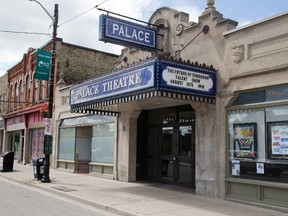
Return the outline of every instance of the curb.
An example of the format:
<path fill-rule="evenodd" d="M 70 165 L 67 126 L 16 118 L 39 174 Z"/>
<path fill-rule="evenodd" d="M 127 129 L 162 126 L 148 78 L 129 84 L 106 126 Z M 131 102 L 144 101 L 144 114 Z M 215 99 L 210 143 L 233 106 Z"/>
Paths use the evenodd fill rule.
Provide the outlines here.
<path fill-rule="evenodd" d="M 0 178 L 1 178 L 15 182 L 19 184 L 26 185 L 24 186 L 35 188 L 39 190 L 42 190 L 46 192 L 52 193 L 65 198 L 69 199 L 88 205 L 102 210 L 108 212 L 113 213 L 124 216 L 139 216 L 138 214 L 134 214 L 121 210 L 117 209 L 116 207 L 110 206 L 105 205 L 94 202 L 91 201 L 86 199 L 77 197 L 73 195 L 71 195 L 65 192 L 62 192 L 58 190 L 51 188 L 43 187 L 39 185 L 41 184 L 38 180 L 24 181 L 17 179 L 13 178 L 3 175 L 2 176 L 0 172 Z M 50 184 L 48 183 L 41 183 L 44 184 Z M 36 182 L 34 183 L 33 181 L 34 181 Z"/>

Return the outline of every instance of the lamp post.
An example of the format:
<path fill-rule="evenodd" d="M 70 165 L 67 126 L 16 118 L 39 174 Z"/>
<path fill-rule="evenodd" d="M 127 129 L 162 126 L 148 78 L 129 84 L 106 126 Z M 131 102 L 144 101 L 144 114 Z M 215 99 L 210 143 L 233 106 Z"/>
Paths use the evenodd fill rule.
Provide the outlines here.
<path fill-rule="evenodd" d="M 56 39 L 57 35 L 58 19 L 58 4 L 55 4 L 54 15 L 54 17 L 47 11 L 41 3 L 36 0 L 30 0 L 28 1 L 33 1 L 39 4 L 42 8 L 52 20 L 53 22 L 53 30 L 52 49 L 52 53 L 51 68 L 49 82 L 49 89 L 48 110 L 48 118 L 52 119 L 53 106 L 54 96 L 54 78 L 55 72 L 56 66 L 55 68 L 56 58 Z M 50 160 L 50 154 L 47 150 L 47 146 L 44 146 L 45 159 L 44 164 L 44 173 L 41 182 L 46 183 L 52 182 L 50 180 L 49 172 Z M 51 146 L 52 146 L 52 139 L 47 139 L 49 140 L 47 144 L 44 137 L 44 145 L 50 144 L 49 142 L 51 142 Z"/>

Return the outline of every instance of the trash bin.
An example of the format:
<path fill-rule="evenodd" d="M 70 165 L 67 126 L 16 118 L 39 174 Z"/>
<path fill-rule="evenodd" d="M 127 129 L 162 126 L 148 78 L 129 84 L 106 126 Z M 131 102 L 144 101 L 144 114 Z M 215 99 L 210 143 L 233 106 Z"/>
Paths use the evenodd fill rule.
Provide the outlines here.
<path fill-rule="evenodd" d="M 43 176 L 44 172 L 44 164 L 45 158 L 37 158 L 32 160 L 33 164 L 33 168 L 34 178 L 38 180 L 41 180 Z"/>
<path fill-rule="evenodd" d="M 6 172 L 13 171 L 14 157 L 14 152 L 4 152 L 0 154 L 0 171 L 2 172 Z"/>

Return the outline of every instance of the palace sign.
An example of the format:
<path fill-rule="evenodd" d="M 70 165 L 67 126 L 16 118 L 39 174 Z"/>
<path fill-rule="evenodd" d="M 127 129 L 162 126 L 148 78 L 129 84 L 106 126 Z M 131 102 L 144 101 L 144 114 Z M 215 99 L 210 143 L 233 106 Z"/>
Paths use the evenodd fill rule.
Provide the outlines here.
<path fill-rule="evenodd" d="M 113 17 L 102 14 L 100 18 L 99 40 L 125 46 L 131 46 L 148 50 L 156 50 L 156 30 L 152 28 L 134 23 L 128 21 Z"/>

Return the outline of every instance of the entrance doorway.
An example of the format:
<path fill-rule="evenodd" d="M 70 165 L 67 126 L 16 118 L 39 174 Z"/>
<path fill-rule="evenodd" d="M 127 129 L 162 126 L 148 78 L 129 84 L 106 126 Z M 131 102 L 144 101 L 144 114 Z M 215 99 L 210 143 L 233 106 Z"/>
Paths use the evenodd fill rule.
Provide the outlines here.
<path fill-rule="evenodd" d="M 190 187 L 195 188 L 195 112 L 190 105 L 188 106 L 184 106 L 153 110 L 145 111 L 142 112 L 138 120 L 138 132 L 137 155 L 137 167 L 136 176 L 138 180 L 145 179 L 170 183 L 177 184 Z"/>
<path fill-rule="evenodd" d="M 20 130 L 18 131 L 8 132 L 8 143 L 7 150 L 10 151 L 14 152 L 14 159 L 18 161 L 18 162 L 23 161 L 23 154 L 24 140 L 23 138 L 24 130 Z"/>

